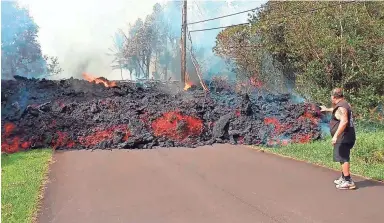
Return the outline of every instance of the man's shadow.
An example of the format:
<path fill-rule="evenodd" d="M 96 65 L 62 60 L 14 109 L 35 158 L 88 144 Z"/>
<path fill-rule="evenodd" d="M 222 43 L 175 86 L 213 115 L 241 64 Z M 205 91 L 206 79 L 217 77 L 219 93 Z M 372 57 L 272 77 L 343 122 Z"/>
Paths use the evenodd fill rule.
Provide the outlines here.
<path fill-rule="evenodd" d="M 366 179 L 364 180 L 355 182 L 357 189 L 365 188 L 369 187 L 384 186 L 384 182 L 380 182 Z"/>

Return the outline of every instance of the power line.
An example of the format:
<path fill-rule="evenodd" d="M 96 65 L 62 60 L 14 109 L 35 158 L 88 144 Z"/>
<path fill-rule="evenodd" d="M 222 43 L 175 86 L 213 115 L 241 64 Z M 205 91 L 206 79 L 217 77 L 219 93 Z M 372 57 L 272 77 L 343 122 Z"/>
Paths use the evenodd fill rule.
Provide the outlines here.
<path fill-rule="evenodd" d="M 265 20 L 269 21 L 282 18 L 288 18 L 297 15 L 301 14 L 314 12 L 322 9 L 334 7 L 347 4 L 353 3 L 356 1 L 347 1 L 345 2 L 339 3 L 322 7 L 318 8 L 314 8 L 310 10 L 302 11 L 297 12 L 290 15 L 282 16 L 277 16 L 273 18 L 267 19 Z M 195 32 L 212 30 L 224 28 L 226 28 L 250 24 L 250 22 L 246 22 L 248 23 L 243 23 L 226 26 L 210 28 L 204 29 L 194 30 L 188 31 L 191 32 Z"/>
<path fill-rule="evenodd" d="M 232 49 L 247 48 L 253 48 L 264 46 L 262 44 L 258 44 L 256 45 L 252 45 L 238 46 L 231 46 L 225 47 L 228 49 Z"/>
<path fill-rule="evenodd" d="M 227 17 L 240 14 L 247 12 L 253 11 L 263 8 L 263 6 L 261 7 L 259 7 L 243 11 L 235 13 L 222 16 L 209 19 L 193 22 L 187 24 L 187 25 L 198 24 L 196 23 L 201 23 L 214 20 Z"/>
<path fill-rule="evenodd" d="M 190 33 L 193 32 L 205 31 L 210 30 L 225 28 L 237 26 L 250 24 L 250 22 L 245 23 L 237 24 L 226 26 L 217 27 L 204 29 L 194 30 L 189 31 Z"/>

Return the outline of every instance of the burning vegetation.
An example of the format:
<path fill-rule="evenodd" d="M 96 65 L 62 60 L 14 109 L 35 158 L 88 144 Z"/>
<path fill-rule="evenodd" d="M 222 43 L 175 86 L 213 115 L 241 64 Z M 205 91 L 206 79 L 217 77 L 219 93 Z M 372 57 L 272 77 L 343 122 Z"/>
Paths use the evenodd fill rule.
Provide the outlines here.
<path fill-rule="evenodd" d="M 97 84 L 101 83 L 106 87 L 116 87 L 116 82 L 114 81 L 110 81 L 103 77 L 97 77 L 97 78 L 89 74 L 85 73 L 82 74 L 84 79 L 90 82 L 93 82 Z"/>
<path fill-rule="evenodd" d="M 321 114 L 317 106 L 303 103 L 299 104 L 293 102 L 289 94 L 272 95 L 261 91 L 256 85 L 246 94 L 236 93 L 236 84 L 213 81 L 209 84 L 209 92 L 194 85 L 184 90 L 171 83 L 151 82 L 115 82 L 102 78 L 96 78 L 88 74 L 84 74 L 85 80 L 69 79 L 60 81 L 29 79 L 18 77 L 14 80 L 2 80 L 2 151 L 8 153 L 29 149 L 48 147 L 56 149 L 105 149 L 114 148 L 135 149 L 159 147 L 194 147 L 216 143 L 267 145 L 284 145 L 292 142 L 305 143 L 320 137 Z"/>

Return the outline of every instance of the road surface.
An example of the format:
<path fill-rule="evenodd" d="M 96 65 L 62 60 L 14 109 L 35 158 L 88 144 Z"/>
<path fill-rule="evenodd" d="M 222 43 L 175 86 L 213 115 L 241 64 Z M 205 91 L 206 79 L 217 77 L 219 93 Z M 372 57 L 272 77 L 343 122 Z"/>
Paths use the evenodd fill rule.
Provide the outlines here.
<path fill-rule="evenodd" d="M 384 218 L 384 184 L 354 177 L 359 189 L 352 191 L 341 191 L 334 188 L 333 180 L 339 176 L 339 172 L 257 151 L 245 146 L 216 145 L 193 149 L 179 148 L 146 150 L 76 151 L 56 152 L 49 176 L 49 180 L 38 219 L 39 223 L 113 223 L 117 222 L 128 223 L 205 223 L 290 222 L 294 223 L 305 222 L 382 222 Z"/>

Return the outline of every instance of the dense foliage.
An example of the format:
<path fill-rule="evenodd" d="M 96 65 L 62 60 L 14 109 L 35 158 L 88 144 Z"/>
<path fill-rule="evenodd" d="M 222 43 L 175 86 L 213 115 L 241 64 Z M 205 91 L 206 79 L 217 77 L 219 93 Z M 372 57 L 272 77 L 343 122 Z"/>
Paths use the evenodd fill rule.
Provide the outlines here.
<path fill-rule="evenodd" d="M 349 99 L 358 112 L 359 116 L 368 115 L 382 118 L 382 104 L 384 100 L 384 3 L 379 2 L 268 2 L 259 10 L 250 15 L 251 26 L 239 26 L 225 29 L 217 37 L 214 53 L 229 60 L 241 76 L 256 76 L 264 80 L 276 89 L 282 89 L 282 85 L 275 86 L 284 82 L 286 90 L 294 89 L 307 99 L 329 104 L 329 94 L 331 89 L 335 87 L 342 87 L 346 90 Z M 273 69 L 266 69 L 266 64 L 272 64 Z"/>

